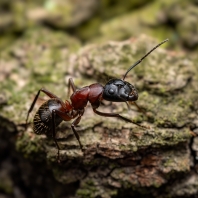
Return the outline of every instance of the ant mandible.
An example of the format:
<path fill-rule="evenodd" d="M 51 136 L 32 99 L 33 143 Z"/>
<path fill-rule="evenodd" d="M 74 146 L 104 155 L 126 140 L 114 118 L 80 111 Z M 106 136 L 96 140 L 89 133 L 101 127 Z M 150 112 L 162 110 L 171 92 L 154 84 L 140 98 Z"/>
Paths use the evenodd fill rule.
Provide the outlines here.
<path fill-rule="evenodd" d="M 90 102 L 92 108 L 95 113 L 101 116 L 110 117 L 116 117 L 128 122 L 141 126 L 129 119 L 124 117 L 119 114 L 113 113 L 106 113 L 98 111 L 97 109 L 100 105 L 101 101 L 104 100 L 115 102 L 125 102 L 129 101 L 133 102 L 138 99 L 138 95 L 137 91 L 133 85 L 128 82 L 124 80 L 130 70 L 131 70 L 136 66 L 153 51 L 157 48 L 164 43 L 168 41 L 168 38 L 157 45 L 139 60 L 129 68 L 122 79 L 112 79 L 104 86 L 98 83 L 92 84 L 79 89 L 76 89 L 72 78 L 69 79 L 69 89 L 72 87 L 73 93 L 70 97 L 71 103 L 67 100 L 64 102 L 58 97 L 49 91 L 43 88 L 40 89 L 34 99 L 28 111 L 26 121 L 26 127 L 29 115 L 34 107 L 41 91 L 51 98 L 43 103 L 38 110 L 35 115 L 33 121 L 33 129 L 36 134 L 45 134 L 48 136 L 52 136 L 58 150 L 57 155 L 59 160 L 60 147 L 57 142 L 56 137 L 56 127 L 63 121 L 69 121 L 75 119 L 71 124 L 71 128 L 75 136 L 79 143 L 81 149 L 83 152 L 83 147 L 80 140 L 79 136 L 75 128 L 79 123 L 84 113 L 87 103 Z"/>

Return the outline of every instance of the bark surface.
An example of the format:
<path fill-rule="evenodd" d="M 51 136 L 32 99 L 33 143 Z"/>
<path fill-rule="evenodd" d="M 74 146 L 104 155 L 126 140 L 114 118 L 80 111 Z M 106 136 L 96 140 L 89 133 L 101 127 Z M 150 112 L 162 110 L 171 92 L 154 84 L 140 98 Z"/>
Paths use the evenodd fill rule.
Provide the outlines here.
<path fill-rule="evenodd" d="M 0 77 L 2 81 L 2 88 L 0 93 L 1 115 L 0 119 L 3 131 L 12 133 L 17 132 L 16 138 L 13 142 L 19 152 L 28 159 L 38 164 L 42 163 L 41 169 L 46 168 L 52 171 L 55 178 L 62 186 L 68 188 L 72 183 L 75 187 L 74 197 L 99 197 L 106 198 L 113 197 L 142 196 L 146 195 L 152 197 L 189 197 L 198 194 L 197 158 L 198 146 L 197 137 L 192 136 L 198 131 L 198 70 L 197 62 L 189 59 L 183 55 L 166 50 L 160 47 L 129 73 L 126 80 L 135 86 L 139 93 L 138 105 L 147 113 L 140 112 L 132 105 L 130 111 L 124 103 L 113 103 L 105 102 L 100 106 L 100 111 L 109 112 L 116 112 L 147 127 L 147 129 L 113 118 L 105 118 L 94 114 L 89 104 L 77 130 L 85 151 L 83 155 L 76 139 L 70 128 L 71 122 L 64 122 L 58 127 L 57 139 L 61 149 L 60 155 L 61 159 L 60 165 L 56 160 L 57 150 L 53 141 L 43 135 L 39 136 L 33 133 L 31 123 L 25 131 L 25 123 L 26 115 L 30 105 L 38 90 L 43 86 L 64 100 L 69 98 L 67 94 L 68 77 L 72 77 L 77 87 L 82 87 L 97 82 L 104 85 L 111 78 L 122 78 L 128 68 L 157 44 L 155 40 L 146 36 L 141 36 L 135 39 L 131 39 L 121 42 L 109 42 L 99 45 L 88 45 L 76 52 L 80 45 L 76 40 L 61 34 L 52 35 L 46 30 L 40 30 L 40 33 L 30 32 L 2 54 Z M 30 123 L 33 118 L 35 112 L 47 97 L 42 94 L 30 117 Z"/>

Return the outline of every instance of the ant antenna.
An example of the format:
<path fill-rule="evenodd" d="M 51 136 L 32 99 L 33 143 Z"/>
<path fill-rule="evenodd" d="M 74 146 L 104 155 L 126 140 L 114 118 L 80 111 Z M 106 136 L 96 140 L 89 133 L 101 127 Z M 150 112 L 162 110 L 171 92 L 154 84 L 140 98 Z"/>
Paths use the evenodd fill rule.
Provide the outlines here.
<path fill-rule="evenodd" d="M 145 55 L 139 60 L 128 69 L 123 78 L 123 81 L 125 79 L 129 71 L 139 64 L 140 63 L 141 63 L 144 58 L 145 58 L 153 51 L 161 45 L 168 41 L 170 39 L 167 39 L 163 41 L 157 45 L 152 49 Z"/>

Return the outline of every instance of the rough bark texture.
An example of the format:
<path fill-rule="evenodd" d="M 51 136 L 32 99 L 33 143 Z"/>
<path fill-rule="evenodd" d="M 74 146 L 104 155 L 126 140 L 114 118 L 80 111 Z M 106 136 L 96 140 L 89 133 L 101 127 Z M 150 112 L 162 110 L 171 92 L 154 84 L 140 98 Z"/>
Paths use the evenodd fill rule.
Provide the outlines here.
<path fill-rule="evenodd" d="M 192 136 L 192 132 L 197 133 L 198 127 L 198 104 L 197 100 L 198 92 L 198 70 L 197 62 L 189 59 L 183 55 L 159 48 L 154 52 L 130 73 L 126 80 L 135 85 L 139 92 L 138 105 L 147 113 L 145 115 L 132 106 L 130 112 L 125 104 L 104 102 L 99 109 L 106 112 L 117 112 L 147 127 L 147 129 L 113 118 L 105 118 L 94 115 L 89 104 L 79 126 L 78 131 L 85 151 L 84 156 L 70 128 L 70 122 L 62 123 L 58 128 L 57 140 L 61 148 L 61 164 L 57 163 L 56 158 L 57 150 L 52 140 L 43 136 L 39 136 L 33 133 L 31 125 L 25 130 L 26 113 L 37 91 L 43 86 L 63 99 L 68 99 L 67 92 L 67 82 L 69 77 L 73 77 L 75 84 L 80 87 L 96 82 L 104 84 L 111 78 L 122 78 L 125 71 L 155 45 L 156 41 L 146 36 L 142 36 L 121 42 L 106 42 L 100 45 L 88 45 L 76 53 L 75 51 L 80 45 L 76 40 L 61 33 L 52 34 L 45 29 L 40 29 L 35 31 L 31 31 L 24 35 L 23 38 L 2 53 L 0 77 L 2 82 L 0 95 L 1 111 L 0 118 L 2 134 L 8 133 L 3 139 L 9 139 L 10 145 L 15 145 L 17 150 L 28 160 L 21 164 L 19 154 L 13 157 L 12 161 L 17 161 L 16 165 L 22 172 L 29 168 L 36 174 L 28 173 L 22 180 L 31 190 L 29 196 L 34 197 L 33 189 L 38 193 L 37 197 L 41 196 L 38 185 L 46 184 L 45 189 L 50 189 L 50 194 L 65 197 L 100 197 L 104 198 L 115 197 L 149 197 L 188 197 L 195 196 L 198 192 L 197 160 L 198 144 L 197 138 Z M 42 95 L 31 116 L 31 121 L 39 105 L 48 97 Z M 12 187 L 14 183 L 11 177 L 6 186 L 7 191 L 12 195 Z M 0 178 L 5 178 L 2 172 Z M 5 163 L 6 165 L 6 155 L 4 154 Z M 40 178 L 39 182 L 33 180 Z M 20 195 L 20 186 L 18 191 Z M 33 167 L 28 162 L 32 163 Z"/>
<path fill-rule="evenodd" d="M 198 197 L 198 138 L 193 135 L 198 134 L 198 61 L 197 57 L 198 41 L 197 11 L 198 5 L 197 0 L 150 1 L 142 0 L 125 1 L 107 0 L 98 1 L 94 0 L 78 1 L 64 0 L 14 1 L 0 0 L 0 198 L 41 198 L 45 197 L 76 198 L 101 198 L 146 197 L 165 198 Z M 116 112 L 147 127 L 143 128 L 114 118 L 106 118 L 95 115 L 89 105 L 77 129 L 85 150 L 84 155 L 81 151 L 77 141 L 70 128 L 71 122 L 62 122 L 58 128 L 57 140 L 61 148 L 60 156 L 62 160 L 60 164 L 56 161 L 57 150 L 52 139 L 34 134 L 31 125 L 35 112 L 44 101 L 49 99 L 42 93 L 30 117 L 28 128 L 25 131 L 25 121 L 28 109 L 38 90 L 43 86 L 64 100 L 70 98 L 67 94 L 68 80 L 71 76 L 78 88 L 98 82 L 104 85 L 111 78 L 122 78 L 128 68 L 159 42 L 169 37 L 169 42 L 160 47 L 129 73 L 126 80 L 135 85 L 139 94 L 138 104 L 146 114 L 138 111 L 132 104 L 129 111 L 126 104 L 105 102 L 98 109 L 105 112 Z M 178 51 L 163 50 L 164 46 Z M 120 40 L 120 42 L 113 42 L 109 40 Z M 139 35 L 143 33 L 152 37 Z"/>

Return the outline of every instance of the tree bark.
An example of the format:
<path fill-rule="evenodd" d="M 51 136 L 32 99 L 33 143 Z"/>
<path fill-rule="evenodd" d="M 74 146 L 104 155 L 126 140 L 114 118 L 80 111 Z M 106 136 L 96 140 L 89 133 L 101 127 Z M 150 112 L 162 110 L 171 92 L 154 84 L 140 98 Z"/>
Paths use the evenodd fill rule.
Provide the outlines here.
<path fill-rule="evenodd" d="M 31 125 L 25 131 L 25 121 L 27 112 L 32 101 L 38 90 L 43 86 L 64 100 L 70 98 L 66 96 L 68 78 L 72 77 L 77 87 L 82 87 L 97 82 L 104 84 L 111 78 L 122 78 L 129 67 L 156 45 L 156 41 L 146 36 L 141 36 L 136 39 L 131 39 L 121 42 L 107 42 L 100 45 L 96 44 L 83 47 L 78 53 L 68 50 L 67 45 L 61 47 L 54 37 L 55 43 L 46 41 L 39 42 L 23 39 L 4 52 L 1 65 L 3 65 L 2 71 L 8 70 L 9 79 L 2 83 L 1 116 L 1 123 L 8 132 L 11 125 L 5 124 L 4 119 L 11 121 L 18 134 L 15 143 L 17 149 L 27 158 L 35 163 L 43 162 L 53 173 L 56 180 L 66 187 L 70 184 L 80 184 L 76 188 L 75 197 L 100 197 L 104 198 L 115 197 L 143 196 L 158 197 L 189 197 L 198 194 L 197 157 L 197 137 L 192 136 L 198 131 L 198 104 L 197 100 L 198 92 L 198 71 L 196 62 L 176 53 L 165 50 L 161 47 L 157 49 L 139 65 L 131 71 L 125 80 L 136 86 L 139 93 L 139 98 L 137 102 L 144 112 L 139 112 L 137 108 L 132 105 L 129 111 L 125 103 L 114 103 L 104 102 L 99 109 L 106 112 L 116 112 L 146 127 L 145 128 L 113 118 L 106 118 L 95 115 L 89 104 L 77 130 L 85 152 L 82 153 L 75 137 L 70 128 L 71 122 L 64 122 L 57 129 L 57 137 L 58 143 L 61 148 L 60 154 L 61 164 L 56 161 L 57 150 L 52 139 L 34 134 Z M 39 103 L 31 114 L 31 120 L 39 106 Z M 42 104 L 42 98 L 38 101 Z M 0 75 L 5 79 L 5 75 Z M 44 96 L 45 100 L 49 98 Z"/>

